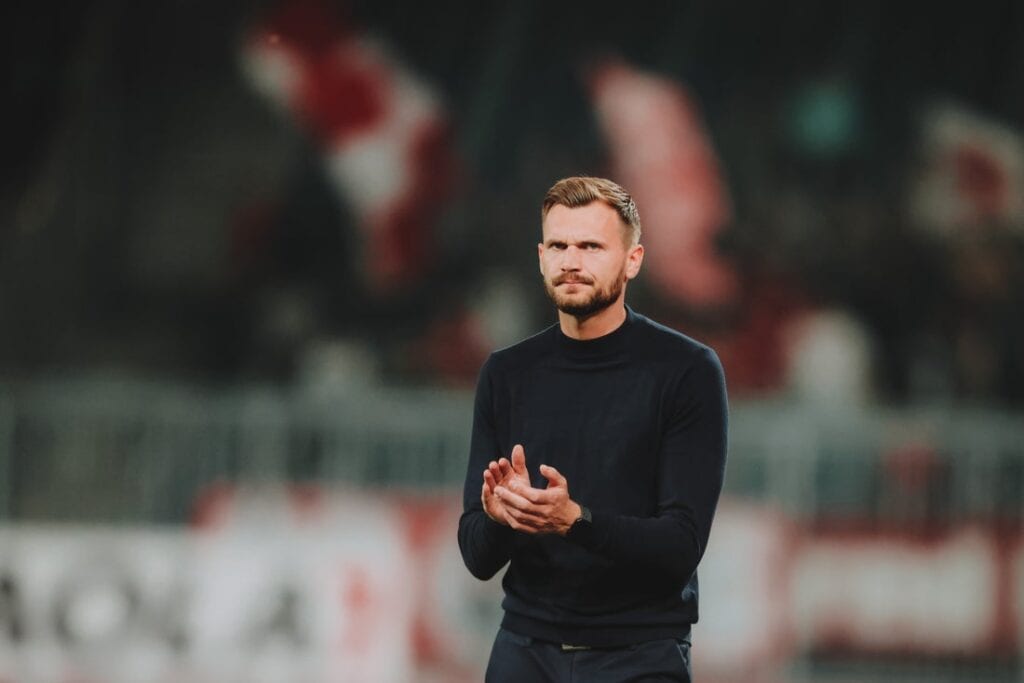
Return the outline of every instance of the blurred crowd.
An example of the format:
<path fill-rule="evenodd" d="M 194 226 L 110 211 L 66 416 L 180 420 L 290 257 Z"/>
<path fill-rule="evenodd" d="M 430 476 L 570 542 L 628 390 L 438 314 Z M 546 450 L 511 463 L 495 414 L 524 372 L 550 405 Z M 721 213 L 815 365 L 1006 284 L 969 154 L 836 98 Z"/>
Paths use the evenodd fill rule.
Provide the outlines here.
<path fill-rule="evenodd" d="M 14 30 L 3 63 L 9 97 L 0 200 L 0 372 L 7 376 L 109 372 L 214 382 L 285 382 L 321 389 L 377 383 L 470 387 L 486 354 L 555 321 L 534 261 L 541 196 L 556 179 L 577 173 L 616 177 L 638 197 L 649 265 L 628 296 L 637 309 L 718 349 L 735 397 L 787 396 L 819 402 L 1024 404 L 1024 6 L 1008 1 L 920 11 L 877 1 L 842 7 L 802 0 L 782 6 L 694 1 L 624 7 L 611 3 L 388 3 L 303 0 L 261 3 L 170 3 L 158 8 L 96 0 L 67 7 L 50 1 L 8 10 Z"/>

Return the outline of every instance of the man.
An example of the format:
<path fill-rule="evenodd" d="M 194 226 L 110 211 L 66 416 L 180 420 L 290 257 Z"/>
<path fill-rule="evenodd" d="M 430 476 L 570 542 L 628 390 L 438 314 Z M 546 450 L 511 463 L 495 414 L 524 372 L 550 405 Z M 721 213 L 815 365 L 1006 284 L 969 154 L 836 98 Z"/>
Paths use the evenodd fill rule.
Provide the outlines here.
<path fill-rule="evenodd" d="M 485 680 L 492 682 L 690 681 L 690 625 L 698 619 L 696 567 L 705 549 L 724 474 L 727 412 L 724 379 L 718 359 L 710 348 L 637 314 L 625 305 L 626 284 L 639 273 L 644 253 L 636 204 L 622 187 L 606 179 L 577 177 L 560 180 L 548 191 L 542 206 L 542 240 L 537 249 L 546 290 L 558 310 L 558 323 L 521 343 L 493 353 L 482 368 L 476 395 L 470 456 L 458 539 L 465 564 L 477 579 L 487 580 L 509 562 L 503 582 L 505 616 L 492 650 Z"/>

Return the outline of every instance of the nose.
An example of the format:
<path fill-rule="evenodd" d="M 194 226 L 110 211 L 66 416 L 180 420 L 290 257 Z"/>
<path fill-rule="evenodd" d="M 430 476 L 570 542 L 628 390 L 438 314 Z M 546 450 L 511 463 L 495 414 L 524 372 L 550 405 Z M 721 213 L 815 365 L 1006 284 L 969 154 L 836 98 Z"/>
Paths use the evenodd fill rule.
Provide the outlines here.
<path fill-rule="evenodd" d="M 568 272 L 580 270 L 580 250 L 575 246 L 570 245 L 563 251 L 560 265 L 561 271 L 568 271 Z"/>

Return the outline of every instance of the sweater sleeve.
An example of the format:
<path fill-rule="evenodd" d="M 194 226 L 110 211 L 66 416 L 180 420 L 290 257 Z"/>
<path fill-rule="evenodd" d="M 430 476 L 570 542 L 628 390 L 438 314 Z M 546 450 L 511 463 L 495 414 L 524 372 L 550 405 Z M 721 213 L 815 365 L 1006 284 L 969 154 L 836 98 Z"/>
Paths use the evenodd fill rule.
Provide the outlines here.
<path fill-rule="evenodd" d="M 669 418 L 661 443 L 658 468 L 657 509 L 653 517 L 643 518 L 611 514 L 593 508 L 591 527 L 573 530 L 567 540 L 617 561 L 631 563 L 660 573 L 679 584 L 685 584 L 696 569 L 706 547 L 714 514 L 723 483 L 727 445 L 727 402 L 724 375 L 716 354 L 707 348 L 682 376 L 672 395 L 666 398 Z"/>
<path fill-rule="evenodd" d="M 492 379 L 493 356 L 485 364 L 480 372 L 474 405 L 473 422 L 469 459 L 463 493 L 463 513 L 459 519 L 458 540 L 460 549 L 465 565 L 476 578 L 487 581 L 509 561 L 512 542 L 512 529 L 490 519 L 483 510 L 481 499 L 481 491 L 483 484 L 483 472 L 490 461 L 499 458 L 501 454 L 494 425 L 494 409 Z"/>

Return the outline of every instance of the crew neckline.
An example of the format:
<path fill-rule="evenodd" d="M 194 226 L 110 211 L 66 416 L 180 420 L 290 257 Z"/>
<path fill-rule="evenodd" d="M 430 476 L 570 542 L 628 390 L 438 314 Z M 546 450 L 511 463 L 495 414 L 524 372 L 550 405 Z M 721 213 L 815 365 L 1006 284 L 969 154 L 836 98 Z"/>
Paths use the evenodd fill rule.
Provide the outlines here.
<path fill-rule="evenodd" d="M 636 318 L 636 313 L 626 304 L 626 316 L 623 322 L 613 330 L 606 334 L 592 339 L 581 340 L 570 337 L 563 332 L 559 323 L 554 326 L 560 347 L 571 354 L 588 356 L 601 355 L 623 349 L 630 330 L 634 325 Z"/>

